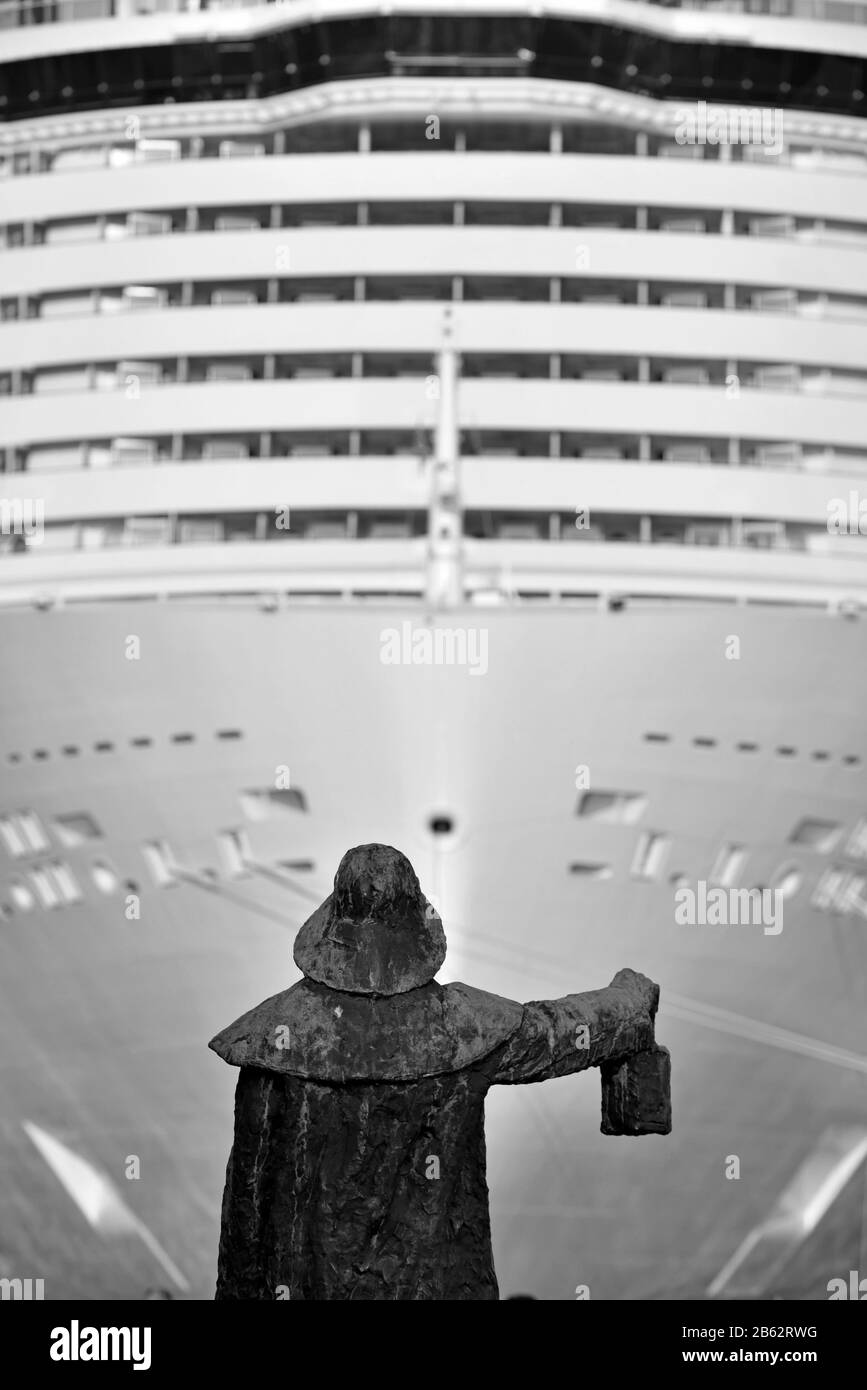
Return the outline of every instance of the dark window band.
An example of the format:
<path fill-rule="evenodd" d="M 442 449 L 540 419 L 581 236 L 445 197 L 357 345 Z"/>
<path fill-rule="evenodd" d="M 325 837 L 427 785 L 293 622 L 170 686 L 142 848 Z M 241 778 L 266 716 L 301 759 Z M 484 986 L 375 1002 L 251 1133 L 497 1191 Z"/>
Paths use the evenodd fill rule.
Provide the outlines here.
<path fill-rule="evenodd" d="M 545 18 L 373 16 L 289 28 L 241 42 L 221 41 L 62 54 L 2 64 L 0 118 L 6 121 L 48 114 L 165 103 L 267 97 L 335 80 L 387 76 L 513 76 L 589 82 L 645 96 L 863 115 L 865 64 L 861 59 L 844 55 L 677 41 L 606 24 Z"/>

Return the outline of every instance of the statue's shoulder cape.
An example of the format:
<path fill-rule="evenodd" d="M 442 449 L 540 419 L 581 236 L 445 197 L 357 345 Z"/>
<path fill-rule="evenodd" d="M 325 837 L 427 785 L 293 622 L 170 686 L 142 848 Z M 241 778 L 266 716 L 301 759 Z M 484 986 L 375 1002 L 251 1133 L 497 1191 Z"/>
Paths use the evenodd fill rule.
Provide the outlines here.
<path fill-rule="evenodd" d="M 408 1081 L 461 1069 L 491 1053 L 516 1031 L 522 1019 L 522 1004 L 457 983 L 441 986 L 434 982 L 402 994 L 375 997 L 340 992 L 306 978 L 289 989 L 264 1001 L 218 1034 L 208 1046 L 232 1066 L 259 1068 L 325 1082 L 370 1081 Z"/>

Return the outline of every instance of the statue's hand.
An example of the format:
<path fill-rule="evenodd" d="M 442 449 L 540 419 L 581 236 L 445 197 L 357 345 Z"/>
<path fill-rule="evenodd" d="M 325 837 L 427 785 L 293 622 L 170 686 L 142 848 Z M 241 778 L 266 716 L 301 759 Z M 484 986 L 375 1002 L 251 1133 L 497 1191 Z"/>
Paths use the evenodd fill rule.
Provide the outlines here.
<path fill-rule="evenodd" d="M 657 1011 L 659 1002 L 660 986 L 641 973 L 628 969 L 619 970 L 611 982 L 611 986 L 629 989 L 646 1009 L 652 1020 Z"/>

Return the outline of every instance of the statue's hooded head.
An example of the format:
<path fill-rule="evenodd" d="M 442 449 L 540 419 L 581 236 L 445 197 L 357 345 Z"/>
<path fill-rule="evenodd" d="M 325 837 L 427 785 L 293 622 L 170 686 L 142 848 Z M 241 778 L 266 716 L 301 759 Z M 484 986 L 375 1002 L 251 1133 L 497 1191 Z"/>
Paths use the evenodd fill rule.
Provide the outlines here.
<path fill-rule="evenodd" d="M 430 982 L 445 960 L 446 942 L 440 918 L 423 894 L 413 868 L 405 856 L 390 846 L 373 844 L 354 847 L 343 856 L 334 879 L 334 891 L 299 930 L 294 947 L 294 961 L 305 976 L 333 988 L 352 993 L 383 995 L 401 994 Z"/>

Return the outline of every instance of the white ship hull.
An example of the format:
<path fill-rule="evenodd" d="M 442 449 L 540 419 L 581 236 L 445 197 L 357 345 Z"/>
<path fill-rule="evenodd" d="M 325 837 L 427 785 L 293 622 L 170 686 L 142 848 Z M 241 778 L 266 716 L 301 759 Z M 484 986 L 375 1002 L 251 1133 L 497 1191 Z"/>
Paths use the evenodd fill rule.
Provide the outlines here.
<path fill-rule="evenodd" d="M 212 1296 L 223 1172 L 231 1139 L 233 1074 L 206 1050 L 211 1035 L 254 1003 L 295 980 L 290 941 L 350 845 L 373 840 L 402 848 L 441 909 L 451 949 L 440 979 L 457 978 L 521 1000 L 602 986 L 624 964 L 651 974 L 663 986 L 658 1035 L 673 1051 L 674 1134 L 635 1143 L 599 1135 L 599 1074 L 493 1093 L 488 1106 L 489 1186 L 500 1291 L 566 1299 L 583 1283 L 595 1298 L 700 1297 L 832 1127 L 864 1125 L 867 1060 L 864 920 L 855 912 L 836 916 L 811 906 L 811 894 L 834 857 L 788 840 L 808 817 L 854 829 L 865 808 L 864 721 L 853 694 L 867 685 L 867 652 L 860 626 L 818 613 L 739 607 L 455 611 L 439 627 L 486 629 L 488 667 L 382 664 L 382 631 L 426 623 L 423 608 L 348 605 L 262 612 L 245 603 L 95 605 L 46 614 L 7 612 L 2 619 L 5 676 L 0 697 L 6 807 L 32 809 L 53 837 L 55 817 L 86 812 L 103 836 L 59 852 L 84 890 L 80 904 L 11 914 L 0 931 L 0 1020 L 3 1273 L 46 1278 L 47 1297 L 140 1298 L 148 1285 L 174 1283 L 143 1240 L 88 1221 L 35 1149 L 25 1122 L 52 1136 L 108 1177 L 182 1277 L 175 1294 Z M 724 843 L 745 848 L 743 885 L 768 885 L 785 863 L 803 875 L 776 936 L 757 926 L 678 926 L 671 875 L 707 880 Z M 805 1236 L 763 1293 L 816 1297 L 858 1257 L 856 1228 L 838 1215 L 853 1196 L 847 1188 L 818 1223 L 804 1270 Z M 578 816 L 577 767 L 587 767 L 590 788 L 643 794 L 648 802 L 633 825 Z M 284 767 L 308 808 L 278 807 L 258 822 L 240 794 L 272 788 Z M 630 874 L 640 837 L 650 829 L 671 841 L 649 881 Z M 217 837 L 243 828 L 256 870 L 234 878 Z M 142 853 L 157 842 L 187 877 L 158 888 Z M 117 890 L 104 895 L 90 880 L 96 860 L 117 872 Z M 141 920 L 126 920 L 127 881 L 141 898 Z M 570 872 L 574 863 L 608 865 L 608 878 Z M 431 816 L 453 818 L 452 834 L 431 835 Z M 141 1157 L 141 1179 L 124 1180 L 129 1155 Z M 724 657 L 730 635 L 741 637 L 740 661 Z M 725 1179 L 729 1156 L 740 1157 L 741 1180 Z M 140 660 L 124 658 L 129 635 L 140 638 Z M 17 868 L 3 863 L 4 894 Z"/>

